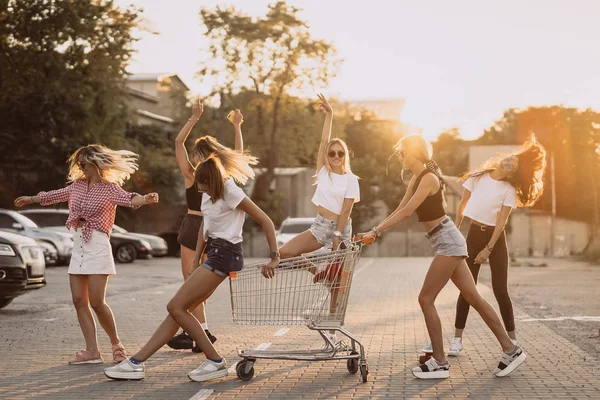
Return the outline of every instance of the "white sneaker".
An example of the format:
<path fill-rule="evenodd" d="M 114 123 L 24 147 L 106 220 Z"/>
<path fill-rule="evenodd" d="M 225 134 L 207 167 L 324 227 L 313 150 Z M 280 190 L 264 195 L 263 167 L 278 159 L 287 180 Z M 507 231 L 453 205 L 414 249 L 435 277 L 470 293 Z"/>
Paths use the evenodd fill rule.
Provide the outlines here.
<path fill-rule="evenodd" d="M 455 337 L 452 341 L 450 345 L 450 349 L 448 353 L 448 356 L 457 357 L 462 349 L 462 338 L 459 337 Z"/>
<path fill-rule="evenodd" d="M 228 370 L 226 360 L 223 358 L 221 362 L 219 363 L 206 359 L 204 361 L 199 367 L 192 371 L 188 373 L 188 376 L 192 381 L 201 382 L 212 379 L 222 378 L 228 375 Z"/>
<path fill-rule="evenodd" d="M 414 376 L 420 379 L 444 379 L 449 377 L 449 370 L 450 366 L 448 362 L 442 365 L 438 364 L 438 363 L 433 357 L 430 358 L 424 363 L 412 369 L 412 372 Z"/>
<path fill-rule="evenodd" d="M 140 380 L 145 378 L 145 370 L 144 363 L 137 364 L 131 363 L 130 358 L 126 358 L 125 360 L 115 366 L 104 369 L 104 374 L 108 377 L 112 379 Z"/>

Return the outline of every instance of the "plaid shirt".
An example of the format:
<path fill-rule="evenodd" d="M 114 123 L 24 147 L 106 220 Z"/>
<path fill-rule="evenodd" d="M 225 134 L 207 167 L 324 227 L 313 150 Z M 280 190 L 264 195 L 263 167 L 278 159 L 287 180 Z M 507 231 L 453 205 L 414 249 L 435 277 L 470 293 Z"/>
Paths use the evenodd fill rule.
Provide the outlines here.
<path fill-rule="evenodd" d="M 94 229 L 110 235 L 114 222 L 117 205 L 136 208 L 132 203 L 132 199 L 138 193 L 127 192 L 116 184 L 99 181 L 88 190 L 88 180 L 80 179 L 64 188 L 47 192 L 41 191 L 38 195 L 42 206 L 68 201 L 69 211 L 69 217 L 66 223 L 67 228 L 77 229 L 80 218 L 87 222 L 83 227 L 83 238 L 85 242 L 89 240 Z"/>

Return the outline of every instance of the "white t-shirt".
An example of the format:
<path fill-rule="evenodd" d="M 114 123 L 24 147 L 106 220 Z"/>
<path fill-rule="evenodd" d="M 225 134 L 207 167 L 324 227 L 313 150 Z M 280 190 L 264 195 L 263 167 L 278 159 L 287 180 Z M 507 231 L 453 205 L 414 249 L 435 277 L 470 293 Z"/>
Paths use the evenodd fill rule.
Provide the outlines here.
<path fill-rule="evenodd" d="M 235 244 L 242 242 L 242 230 L 246 213 L 236 208 L 246 196 L 242 189 L 237 186 L 231 177 L 224 182 L 224 194 L 223 199 L 219 199 L 214 204 L 208 192 L 203 194 L 202 199 L 201 210 L 204 216 L 203 235 L 205 241 L 210 237 L 214 239 L 218 238 L 223 239 Z"/>
<path fill-rule="evenodd" d="M 483 224 L 491 226 L 495 226 L 497 217 L 502 206 L 508 206 L 512 208 L 516 208 L 516 190 L 508 181 L 499 181 L 492 178 L 488 173 L 474 177 L 470 177 L 464 182 L 463 187 L 470 191 L 471 195 L 464 210 L 464 216 Z"/>
<path fill-rule="evenodd" d="M 334 213 L 339 215 L 342 210 L 344 199 L 349 198 L 353 198 L 355 203 L 360 201 L 360 192 L 359 188 L 358 177 L 350 172 L 342 175 L 331 172 L 330 173 L 324 165 L 317 175 L 317 187 L 314 195 L 312 201 L 315 205 L 320 206 Z"/>

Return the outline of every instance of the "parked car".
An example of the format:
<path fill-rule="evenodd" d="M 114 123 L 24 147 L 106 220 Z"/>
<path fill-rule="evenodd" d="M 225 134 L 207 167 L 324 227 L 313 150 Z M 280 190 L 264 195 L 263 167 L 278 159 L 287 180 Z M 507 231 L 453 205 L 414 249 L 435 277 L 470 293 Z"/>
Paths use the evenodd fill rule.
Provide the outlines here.
<path fill-rule="evenodd" d="M 71 235 L 67 233 L 59 232 L 39 226 L 36 223 L 26 216 L 14 211 L 5 209 L 0 209 L 0 229 L 8 230 L 15 233 L 19 233 L 33 239 L 44 241 L 52 245 L 56 249 L 58 257 L 57 265 L 67 265 L 70 260 L 73 248 L 73 243 Z"/>
<path fill-rule="evenodd" d="M 124 263 L 130 263 L 139 258 L 147 258 L 152 256 L 152 247 L 147 240 L 134 236 L 128 233 L 122 233 L 117 229 L 113 229 L 110 236 L 110 241 L 114 257 L 117 262 Z M 46 209 L 30 209 L 21 211 L 22 214 L 28 217 L 44 228 L 67 233 L 66 223 L 69 213 L 68 209 Z"/>
<path fill-rule="evenodd" d="M 0 308 L 6 307 L 15 297 L 22 295 L 30 291 L 42 288 L 46 285 L 45 274 L 45 264 L 43 250 L 35 240 L 23 235 L 5 231 L 0 231 Z"/>
<path fill-rule="evenodd" d="M 282 223 L 279 230 L 276 233 L 277 243 L 278 247 L 281 247 L 290 240 L 297 235 L 309 229 L 313 222 L 314 222 L 314 218 L 293 218 L 287 217 Z"/>
<path fill-rule="evenodd" d="M 113 234 L 116 232 L 121 234 L 133 236 L 141 239 L 146 241 L 150 244 L 151 248 L 151 255 L 154 257 L 162 257 L 166 256 L 168 252 L 168 248 L 166 240 L 161 237 L 153 235 L 130 232 L 119 226 L 115 225 L 113 227 Z"/>
<path fill-rule="evenodd" d="M 56 265 L 58 261 L 58 253 L 55 247 L 49 243 L 39 240 L 37 241 L 38 245 L 42 248 L 45 261 L 46 267 Z"/>

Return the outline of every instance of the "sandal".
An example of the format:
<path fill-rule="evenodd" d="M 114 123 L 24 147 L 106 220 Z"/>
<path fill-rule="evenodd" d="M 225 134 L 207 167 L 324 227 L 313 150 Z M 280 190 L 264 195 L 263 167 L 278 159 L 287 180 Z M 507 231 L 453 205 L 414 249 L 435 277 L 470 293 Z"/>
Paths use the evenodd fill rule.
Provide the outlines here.
<path fill-rule="evenodd" d="M 76 354 L 75 358 L 69 361 L 69 364 L 73 365 L 88 364 L 94 364 L 103 363 L 104 361 L 100 353 L 94 354 L 85 349 Z"/>
<path fill-rule="evenodd" d="M 112 347 L 113 356 L 113 360 L 115 363 L 119 363 L 125 360 L 127 357 L 126 351 L 124 347 L 121 343 L 117 343 L 119 344 L 114 344 Z"/>

